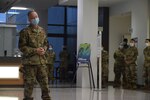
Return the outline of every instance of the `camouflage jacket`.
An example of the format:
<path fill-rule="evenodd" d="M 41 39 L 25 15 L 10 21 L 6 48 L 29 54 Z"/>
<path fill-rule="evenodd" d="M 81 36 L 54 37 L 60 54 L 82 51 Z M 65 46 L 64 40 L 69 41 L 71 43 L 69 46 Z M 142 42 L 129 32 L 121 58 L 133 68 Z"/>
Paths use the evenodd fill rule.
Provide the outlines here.
<path fill-rule="evenodd" d="M 69 57 L 69 55 L 67 51 L 65 50 L 64 50 L 60 52 L 59 56 L 61 61 L 66 61 L 64 62 L 68 61 Z"/>
<path fill-rule="evenodd" d="M 119 64 L 123 64 L 124 62 L 124 52 L 121 50 L 119 49 L 115 51 L 114 55 L 115 63 Z"/>
<path fill-rule="evenodd" d="M 149 46 L 145 48 L 143 52 L 144 53 L 145 61 L 146 62 L 150 63 L 150 46 Z"/>
<path fill-rule="evenodd" d="M 23 29 L 23 30 L 20 31 L 19 36 L 20 34 L 18 46 L 20 50 L 23 54 L 22 59 L 22 64 L 27 64 L 28 66 L 28 64 L 32 65 L 45 64 L 47 63 L 46 57 L 45 55 L 41 56 L 36 53 L 36 49 L 40 47 L 43 47 L 46 51 L 48 44 L 48 42 L 46 34 L 44 30 L 42 29 L 44 28 L 39 27 L 36 30 L 34 29 L 29 25 L 28 27 Z"/>
<path fill-rule="evenodd" d="M 54 64 L 56 57 L 56 55 L 54 51 L 47 51 L 47 55 L 46 53 L 47 57 L 47 60 L 48 64 Z"/>
<path fill-rule="evenodd" d="M 136 47 L 131 47 L 127 49 L 125 53 L 125 62 L 127 63 L 128 62 L 130 64 L 136 64 L 137 57 L 138 55 L 138 51 Z"/>

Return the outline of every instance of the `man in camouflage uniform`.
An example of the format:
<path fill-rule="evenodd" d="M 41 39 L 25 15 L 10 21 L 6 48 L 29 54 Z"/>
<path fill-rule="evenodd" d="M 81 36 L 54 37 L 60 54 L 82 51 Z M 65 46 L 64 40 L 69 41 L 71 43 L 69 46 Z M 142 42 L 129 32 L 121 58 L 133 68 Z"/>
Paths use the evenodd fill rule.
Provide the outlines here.
<path fill-rule="evenodd" d="M 54 78 L 54 65 L 56 57 L 56 55 L 53 49 L 53 46 L 51 45 L 49 45 L 49 50 L 47 52 L 47 62 L 48 60 L 47 66 L 48 70 L 47 68 L 48 79 L 49 83 L 51 79 L 53 82 Z"/>
<path fill-rule="evenodd" d="M 126 38 L 124 38 L 123 41 L 123 49 L 128 49 L 129 47 L 128 43 L 128 39 Z"/>
<path fill-rule="evenodd" d="M 46 70 L 46 65 L 47 61 L 46 59 L 45 52 L 47 49 L 48 44 L 47 39 L 47 37 L 45 31 L 39 25 L 38 27 L 39 20 L 38 15 L 35 11 L 32 11 L 28 12 L 28 17 L 30 24 L 28 27 L 23 29 L 20 33 L 19 41 L 19 45 L 18 45 L 20 50 L 23 54 L 22 59 L 22 63 L 24 67 L 24 99 L 22 100 L 33 100 L 32 94 L 34 86 L 35 81 L 37 80 L 39 83 L 41 88 L 42 94 L 41 98 L 44 100 L 51 100 L 50 96 L 49 95 L 48 80 Z"/>
<path fill-rule="evenodd" d="M 123 88 L 126 88 L 127 86 L 127 81 L 126 77 L 127 79 L 125 71 L 125 67 L 124 68 L 122 71 L 123 77 L 122 84 Z M 128 43 L 128 39 L 126 38 L 124 38 L 123 41 L 122 45 L 123 43 L 123 52 L 125 55 L 125 53 L 129 47 Z M 124 62 L 124 65 L 122 64 L 123 65 L 121 66 L 125 66 L 125 64 Z"/>
<path fill-rule="evenodd" d="M 145 80 L 145 89 L 150 89 L 150 39 L 146 39 L 145 41 L 146 47 L 144 50 L 144 59 L 145 57 L 144 64 L 144 71 L 143 76 Z"/>
<path fill-rule="evenodd" d="M 137 66 L 136 63 L 137 58 L 138 54 L 138 51 L 136 47 L 135 46 L 135 41 L 136 40 L 132 39 L 130 41 L 130 46 L 125 53 L 125 65 L 126 63 L 125 70 L 127 82 L 127 86 L 126 84 L 127 87 L 124 88 L 135 89 L 138 87 L 136 85 L 137 77 L 136 69 L 137 71 L 136 66 Z"/>
<path fill-rule="evenodd" d="M 68 62 L 69 54 L 68 54 L 66 46 L 63 46 L 63 50 L 61 51 L 59 55 L 60 59 L 60 79 L 61 81 L 66 79 L 67 71 L 68 66 Z"/>
<path fill-rule="evenodd" d="M 108 60 L 109 56 L 108 58 L 108 52 L 103 49 L 102 52 L 102 87 L 105 88 L 108 86 L 108 72 L 109 74 L 108 67 Z"/>
<path fill-rule="evenodd" d="M 114 56 L 115 61 L 114 66 L 115 79 L 114 80 L 114 87 L 120 87 L 121 85 L 121 74 L 123 77 L 123 81 L 125 77 L 124 74 L 125 68 L 124 64 L 125 66 L 124 55 L 123 46 L 121 43 L 118 49 L 118 50 L 115 51 Z"/>

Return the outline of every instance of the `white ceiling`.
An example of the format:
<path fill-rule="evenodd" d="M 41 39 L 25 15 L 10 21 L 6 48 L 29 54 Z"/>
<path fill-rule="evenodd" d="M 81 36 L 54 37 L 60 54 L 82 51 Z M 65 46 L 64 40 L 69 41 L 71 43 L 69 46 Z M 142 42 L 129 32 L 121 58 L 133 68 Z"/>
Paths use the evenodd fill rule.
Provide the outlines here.
<path fill-rule="evenodd" d="M 109 7 L 116 4 L 128 1 L 129 0 L 99 0 L 99 6 L 105 7 Z M 77 0 L 66 0 L 64 1 L 67 1 L 60 5 L 77 5 Z M 63 0 L 62 0 L 62 1 L 63 1 Z"/>
<path fill-rule="evenodd" d="M 102 6 L 108 6 L 109 7 L 115 5 L 119 3 L 126 2 L 128 0 L 99 0 L 99 5 Z"/>
<path fill-rule="evenodd" d="M 59 4 L 59 0 L 19 0 L 21 1 L 14 6 L 21 6 L 30 8 L 39 9 L 46 9 L 54 5 L 59 5 L 57 4 L 62 5 L 76 6 L 77 4 L 77 0 L 65 0 L 63 1 L 67 1 L 62 4 Z M 102 6 L 109 7 L 116 4 L 127 1 L 128 0 L 99 0 L 99 5 Z"/>
<path fill-rule="evenodd" d="M 58 4 L 58 0 L 20 0 L 20 2 L 19 2 L 14 6 L 24 7 L 36 9 L 46 9 L 54 5 L 57 5 Z"/>

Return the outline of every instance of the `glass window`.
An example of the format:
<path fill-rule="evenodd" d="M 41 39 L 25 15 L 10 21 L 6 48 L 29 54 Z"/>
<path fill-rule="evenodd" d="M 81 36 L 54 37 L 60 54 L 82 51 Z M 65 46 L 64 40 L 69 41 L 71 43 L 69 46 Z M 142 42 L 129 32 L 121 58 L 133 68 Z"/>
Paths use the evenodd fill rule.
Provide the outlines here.
<path fill-rule="evenodd" d="M 52 7 L 48 9 L 48 24 L 64 24 L 64 7 Z"/>
<path fill-rule="evenodd" d="M 16 48 L 18 48 L 19 36 L 16 36 Z"/>
<path fill-rule="evenodd" d="M 27 16 L 28 10 L 9 10 L 7 13 L 7 21 L 8 23 L 12 23 L 17 25 L 17 32 L 19 32 L 24 28 L 27 26 L 28 22 L 28 17 Z"/>
<path fill-rule="evenodd" d="M 59 77 L 59 73 L 58 69 L 60 65 L 60 62 L 55 62 L 54 67 L 54 77 L 58 78 Z"/>
<path fill-rule="evenodd" d="M 9 53 L 12 53 L 9 55 L 13 55 L 15 49 L 16 50 L 18 47 L 19 34 L 18 33 L 24 28 L 28 25 L 28 18 L 27 14 L 29 10 L 9 10 L 8 12 L 4 13 L 0 13 L 0 23 L 6 24 L 7 25 L 12 24 L 18 26 L 13 30 L 12 31 L 13 34 L 10 40 L 10 42 L 11 42 L 13 43 L 11 47 L 10 47 L 7 49 L 13 51 Z M 4 42 L 5 39 L 1 39 L 1 43 Z M 4 48 L 4 47 L 1 49 L 2 53 Z M 5 46 L 6 43 L 4 43 L 4 46 Z"/>
<path fill-rule="evenodd" d="M 24 24 L 26 25 L 22 25 L 21 24 L 17 25 L 17 30 L 16 28 L 17 32 L 17 35 L 19 35 L 19 33 L 22 29 L 27 27 L 29 25 Z"/>
<path fill-rule="evenodd" d="M 59 54 L 62 50 L 62 47 L 64 44 L 67 45 L 67 49 L 70 56 L 69 61 L 69 66 L 70 64 L 72 68 L 71 69 L 75 68 L 76 62 L 75 55 L 76 51 L 77 37 L 77 8 L 75 7 L 60 7 L 56 6 L 58 7 L 52 7 L 48 9 L 48 37 L 49 43 L 53 45 L 54 50 L 56 54 L 56 61 L 54 65 L 55 67 L 54 71 L 54 75 L 56 78 L 56 73 L 59 78 L 59 73 L 56 72 L 56 68 L 59 67 L 60 63 Z M 66 13 L 66 17 L 65 15 Z"/>
<path fill-rule="evenodd" d="M 28 22 L 28 15 L 27 17 L 28 10 L 23 10 L 25 11 L 18 10 L 19 15 L 16 16 L 16 18 L 17 22 L 15 23 L 20 24 L 27 24 Z"/>
<path fill-rule="evenodd" d="M 72 26 L 68 26 L 67 28 L 67 32 L 70 36 L 71 34 L 74 35 L 72 34 L 77 35 L 77 27 L 75 26 L 76 27 Z"/>
<path fill-rule="evenodd" d="M 6 23 L 6 14 L 4 13 L 0 13 L 0 23 Z"/>
<path fill-rule="evenodd" d="M 64 26 L 48 26 L 48 33 L 59 34 L 64 34 Z"/>
<path fill-rule="evenodd" d="M 67 10 L 67 25 L 77 25 L 77 8 L 73 7 L 68 7 Z"/>
<path fill-rule="evenodd" d="M 71 63 L 75 62 L 75 56 L 77 47 L 76 49 L 77 41 L 77 39 L 75 38 L 68 38 L 67 41 L 67 46 L 68 48 L 67 49 L 70 55 L 70 61 L 68 62 L 73 62 Z"/>
<path fill-rule="evenodd" d="M 49 44 L 52 44 L 53 46 L 53 48 L 56 54 L 56 61 L 59 61 L 59 54 L 62 49 L 63 44 L 64 40 L 64 38 L 52 37 L 48 37 Z"/>

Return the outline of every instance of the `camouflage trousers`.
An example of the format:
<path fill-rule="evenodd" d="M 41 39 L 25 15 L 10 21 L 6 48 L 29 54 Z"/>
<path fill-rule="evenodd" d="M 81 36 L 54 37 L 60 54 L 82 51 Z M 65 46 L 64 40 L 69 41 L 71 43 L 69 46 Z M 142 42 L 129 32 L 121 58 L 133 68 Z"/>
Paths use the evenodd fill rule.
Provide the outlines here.
<path fill-rule="evenodd" d="M 108 68 L 108 64 L 102 64 L 102 87 L 107 87 L 108 85 L 108 72 L 109 74 Z"/>
<path fill-rule="evenodd" d="M 126 84 L 126 78 L 125 78 L 125 67 L 124 64 L 116 64 L 116 63 L 114 64 L 114 73 L 115 73 L 115 78 L 114 78 L 114 87 L 120 87 L 121 86 L 121 83 L 122 83 L 123 86 Z M 122 76 L 122 79 L 121 79 L 121 76 Z M 122 82 L 121 82 L 122 81 Z"/>
<path fill-rule="evenodd" d="M 144 71 L 143 76 L 145 80 L 145 86 L 150 89 L 150 63 L 144 63 Z"/>
<path fill-rule="evenodd" d="M 137 72 L 136 68 L 136 65 L 134 64 L 128 64 L 127 66 L 126 64 L 125 70 L 126 84 L 126 88 L 133 89 L 137 88 L 136 81 L 137 81 L 137 77 L 136 70 Z"/>
<path fill-rule="evenodd" d="M 67 68 L 65 67 L 60 67 L 60 71 L 59 69 L 60 73 L 59 71 L 60 77 L 60 81 L 65 81 L 67 78 Z"/>
<path fill-rule="evenodd" d="M 61 82 L 62 81 L 67 79 L 67 73 L 68 63 L 65 61 L 61 61 L 59 70 L 60 78 Z"/>
<path fill-rule="evenodd" d="M 47 64 L 47 71 L 48 81 L 53 80 L 54 80 L 54 65 L 52 64 Z"/>
<path fill-rule="evenodd" d="M 49 93 L 50 92 L 48 86 L 48 80 L 46 71 L 46 67 L 47 69 L 46 65 L 24 65 L 24 100 L 33 100 L 32 94 L 34 86 L 34 83 L 37 81 L 39 84 L 41 88 L 42 96 L 41 95 L 42 100 L 51 100 Z"/>
<path fill-rule="evenodd" d="M 102 76 L 102 87 L 104 88 L 108 86 L 108 76 Z"/>

